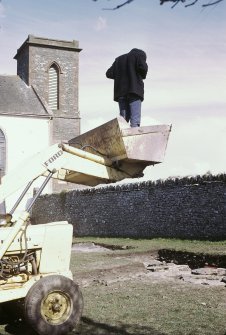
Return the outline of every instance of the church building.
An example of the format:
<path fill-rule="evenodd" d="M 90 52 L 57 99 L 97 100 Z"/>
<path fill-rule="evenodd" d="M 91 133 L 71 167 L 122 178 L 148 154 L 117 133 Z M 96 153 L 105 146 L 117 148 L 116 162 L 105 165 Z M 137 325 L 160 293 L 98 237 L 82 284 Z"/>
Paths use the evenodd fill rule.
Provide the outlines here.
<path fill-rule="evenodd" d="M 0 75 L 0 178 L 12 170 L 25 159 L 31 156 L 52 144 L 68 141 L 80 134 L 80 119 L 78 103 L 79 54 L 81 50 L 79 47 L 79 42 L 74 40 L 70 41 L 50 39 L 29 35 L 28 37 L 18 50 L 14 58 L 17 62 L 17 75 Z M 59 182 L 52 182 L 50 186 L 50 192 L 58 191 L 68 187 Z"/>

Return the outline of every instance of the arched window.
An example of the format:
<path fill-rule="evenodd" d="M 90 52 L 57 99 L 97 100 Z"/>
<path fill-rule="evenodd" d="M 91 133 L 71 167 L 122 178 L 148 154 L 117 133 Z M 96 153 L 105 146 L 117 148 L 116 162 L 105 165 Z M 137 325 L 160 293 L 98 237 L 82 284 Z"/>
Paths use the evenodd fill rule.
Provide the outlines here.
<path fill-rule="evenodd" d="M 2 130 L 0 128 L 0 179 L 1 181 L 1 177 L 5 175 L 6 165 L 6 143 L 5 136 Z"/>
<path fill-rule="evenodd" d="M 48 102 L 49 106 L 52 110 L 56 110 L 59 109 L 59 69 L 56 64 L 52 64 L 49 69 L 49 93 Z"/>

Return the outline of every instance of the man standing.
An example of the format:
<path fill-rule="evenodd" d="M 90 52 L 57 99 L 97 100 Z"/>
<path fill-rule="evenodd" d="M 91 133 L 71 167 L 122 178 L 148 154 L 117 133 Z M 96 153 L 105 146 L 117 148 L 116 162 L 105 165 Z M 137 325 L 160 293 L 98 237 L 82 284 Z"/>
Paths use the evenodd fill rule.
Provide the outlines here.
<path fill-rule="evenodd" d="M 134 48 L 128 53 L 117 57 L 111 67 L 106 71 L 106 77 L 114 80 L 114 101 L 117 101 L 119 105 L 120 114 L 128 123 L 130 120 L 130 127 L 139 127 L 141 118 L 141 103 L 144 99 L 144 86 L 143 79 L 145 79 L 147 74 L 148 68 L 146 61 L 146 53 L 139 49 Z"/>

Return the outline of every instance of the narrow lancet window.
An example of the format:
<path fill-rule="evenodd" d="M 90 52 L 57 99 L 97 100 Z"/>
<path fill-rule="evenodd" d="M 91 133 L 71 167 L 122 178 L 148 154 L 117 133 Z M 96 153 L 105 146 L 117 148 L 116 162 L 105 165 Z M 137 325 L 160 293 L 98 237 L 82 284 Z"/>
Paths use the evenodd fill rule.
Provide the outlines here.
<path fill-rule="evenodd" d="M 59 70 L 56 64 L 53 64 L 49 69 L 49 97 L 48 102 L 49 106 L 52 110 L 56 110 L 59 109 Z"/>

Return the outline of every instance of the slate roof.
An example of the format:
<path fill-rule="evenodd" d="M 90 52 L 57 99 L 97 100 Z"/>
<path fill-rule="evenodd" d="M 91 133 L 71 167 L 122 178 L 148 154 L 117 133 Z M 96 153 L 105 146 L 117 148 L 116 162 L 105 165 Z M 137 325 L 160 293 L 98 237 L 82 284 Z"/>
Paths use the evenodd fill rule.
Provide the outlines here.
<path fill-rule="evenodd" d="M 45 106 L 41 101 L 38 96 L 33 87 L 27 86 L 23 80 L 19 76 L 15 75 L 0 75 L 0 115 L 9 115 L 16 116 L 14 115 L 25 116 L 47 117 L 49 118 L 51 114 L 50 114 Z"/>

